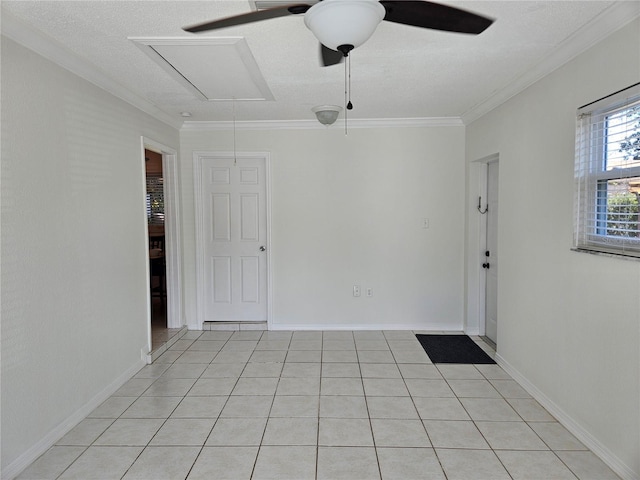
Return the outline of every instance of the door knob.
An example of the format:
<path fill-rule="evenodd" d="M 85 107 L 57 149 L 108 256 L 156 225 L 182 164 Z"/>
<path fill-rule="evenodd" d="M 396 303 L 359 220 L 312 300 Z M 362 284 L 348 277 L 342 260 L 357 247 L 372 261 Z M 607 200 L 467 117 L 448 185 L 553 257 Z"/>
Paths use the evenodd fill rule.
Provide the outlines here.
<path fill-rule="evenodd" d="M 490 264 L 488 263 L 483 263 L 482 266 L 483 268 L 488 269 L 490 268 Z"/>
<path fill-rule="evenodd" d="M 261 246 L 259 247 L 260 251 L 264 252 L 265 250 L 266 252 L 266 248 L 265 246 Z"/>

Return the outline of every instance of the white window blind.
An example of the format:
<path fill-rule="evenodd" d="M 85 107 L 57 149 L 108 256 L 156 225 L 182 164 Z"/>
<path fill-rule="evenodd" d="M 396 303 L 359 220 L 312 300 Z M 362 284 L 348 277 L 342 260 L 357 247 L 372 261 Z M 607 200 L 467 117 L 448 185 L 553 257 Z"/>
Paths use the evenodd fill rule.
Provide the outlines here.
<path fill-rule="evenodd" d="M 147 187 L 147 196 L 146 200 L 148 224 L 164 224 L 164 199 L 163 178 L 159 175 L 147 175 L 146 179 Z"/>
<path fill-rule="evenodd" d="M 580 108 L 577 117 L 575 175 L 575 211 L 574 240 L 575 248 L 640 257 L 640 83 Z"/>

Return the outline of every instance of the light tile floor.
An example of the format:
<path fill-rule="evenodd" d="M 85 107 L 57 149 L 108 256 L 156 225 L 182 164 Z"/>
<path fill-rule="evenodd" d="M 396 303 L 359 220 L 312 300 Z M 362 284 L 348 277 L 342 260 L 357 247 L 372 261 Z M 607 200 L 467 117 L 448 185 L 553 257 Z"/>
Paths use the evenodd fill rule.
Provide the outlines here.
<path fill-rule="evenodd" d="M 155 362 L 147 366 L 21 474 L 19 479 L 138 479 L 151 480 L 174 479 L 254 479 L 301 480 L 430 479 L 467 480 L 530 479 L 542 480 L 581 479 L 612 479 L 619 478 L 550 415 L 497 365 L 432 365 L 411 331 L 274 332 L 248 331 L 190 331 Z"/>

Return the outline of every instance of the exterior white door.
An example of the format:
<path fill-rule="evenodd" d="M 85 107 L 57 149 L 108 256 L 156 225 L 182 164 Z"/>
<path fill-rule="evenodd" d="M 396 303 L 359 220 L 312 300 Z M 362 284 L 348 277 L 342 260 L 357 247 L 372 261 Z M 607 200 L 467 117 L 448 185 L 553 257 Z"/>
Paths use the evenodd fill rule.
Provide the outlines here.
<path fill-rule="evenodd" d="M 498 179 L 499 165 L 497 161 L 488 164 L 487 177 L 487 202 L 488 210 L 486 216 L 486 249 L 483 266 L 486 273 L 485 312 L 485 335 L 497 345 L 497 326 L 498 320 L 497 316 L 498 294 L 498 247 L 497 243 L 498 223 Z"/>
<path fill-rule="evenodd" d="M 199 303 L 202 321 L 267 321 L 267 253 L 266 156 L 238 156 L 236 160 L 231 156 L 218 156 L 202 154 L 197 157 L 200 169 L 200 194 L 198 199 L 200 216 L 199 223 L 199 279 L 202 283 L 199 289 L 201 297 Z"/>

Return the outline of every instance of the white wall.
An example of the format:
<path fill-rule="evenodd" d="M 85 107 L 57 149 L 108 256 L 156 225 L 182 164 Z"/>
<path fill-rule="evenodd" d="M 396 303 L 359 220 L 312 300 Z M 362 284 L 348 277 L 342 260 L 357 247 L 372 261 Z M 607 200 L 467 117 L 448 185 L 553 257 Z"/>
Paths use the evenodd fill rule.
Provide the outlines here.
<path fill-rule="evenodd" d="M 21 46 L 2 37 L 2 333 L 2 476 L 21 468 L 83 414 L 94 402 L 141 366 L 141 350 L 147 347 L 147 297 L 143 162 L 141 156 L 141 135 L 178 147 L 178 132 Z"/>
<path fill-rule="evenodd" d="M 348 137 L 338 125 L 328 129 L 254 131 L 237 131 L 238 151 L 270 152 L 271 162 L 273 311 L 272 328 L 428 328 L 460 330 L 463 322 L 464 168 L 464 127 L 350 129 Z M 191 131 L 183 129 L 181 136 L 185 257 L 185 303 L 195 305 L 195 289 L 193 221 L 193 151 L 231 151 L 233 144 L 231 133 L 218 131 Z M 363 294 L 359 299 L 352 296 L 353 284 L 361 285 Z M 363 293 L 367 287 L 373 288 L 374 296 L 368 299 Z M 196 311 L 186 312 L 190 322 L 195 322 Z M 423 229 L 423 218 L 429 218 L 431 228 Z"/>
<path fill-rule="evenodd" d="M 467 127 L 466 155 L 468 163 L 498 152 L 500 156 L 500 167 L 498 352 L 503 361 L 567 421 L 573 422 L 576 431 L 626 478 L 640 478 L 640 262 L 572 252 L 574 135 L 576 109 L 582 105 L 637 82 L 640 78 L 640 22 L 636 20 L 517 96 Z"/>

